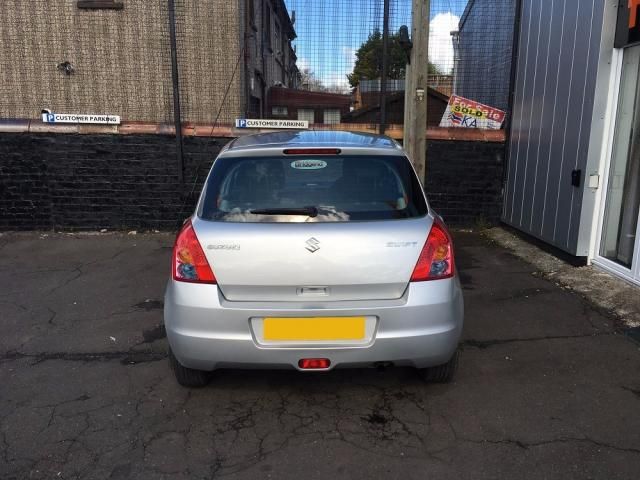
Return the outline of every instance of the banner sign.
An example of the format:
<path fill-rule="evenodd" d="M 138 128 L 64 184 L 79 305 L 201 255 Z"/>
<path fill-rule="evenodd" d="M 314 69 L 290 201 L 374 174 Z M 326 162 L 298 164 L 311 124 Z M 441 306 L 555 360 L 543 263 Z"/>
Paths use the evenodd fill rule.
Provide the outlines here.
<path fill-rule="evenodd" d="M 309 121 L 276 119 L 235 119 L 235 128 L 257 128 L 280 129 L 308 129 L 309 125 Z"/>
<path fill-rule="evenodd" d="M 640 42 L 640 0 L 619 0 L 617 21 L 614 44 L 614 48 L 623 48 Z"/>
<path fill-rule="evenodd" d="M 45 123 L 49 123 L 53 124 L 58 123 L 102 124 L 113 125 L 118 125 L 121 123 L 120 116 L 114 115 L 103 115 L 81 114 L 66 114 L 42 113 L 42 121 Z"/>
<path fill-rule="evenodd" d="M 500 129 L 505 119 L 506 113 L 502 110 L 473 101 L 456 95 L 452 95 L 449 100 L 447 107 L 440 123 L 440 127 L 455 127 L 485 129 Z"/>

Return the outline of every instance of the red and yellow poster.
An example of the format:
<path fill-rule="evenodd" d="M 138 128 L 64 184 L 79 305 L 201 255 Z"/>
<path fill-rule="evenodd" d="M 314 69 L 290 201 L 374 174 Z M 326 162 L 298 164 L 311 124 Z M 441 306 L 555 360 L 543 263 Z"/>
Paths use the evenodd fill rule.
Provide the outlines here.
<path fill-rule="evenodd" d="M 455 95 L 451 95 L 447 107 L 440 123 L 440 127 L 456 127 L 486 129 L 500 129 L 505 119 L 505 112 L 496 108 L 482 104 L 478 102 Z"/>

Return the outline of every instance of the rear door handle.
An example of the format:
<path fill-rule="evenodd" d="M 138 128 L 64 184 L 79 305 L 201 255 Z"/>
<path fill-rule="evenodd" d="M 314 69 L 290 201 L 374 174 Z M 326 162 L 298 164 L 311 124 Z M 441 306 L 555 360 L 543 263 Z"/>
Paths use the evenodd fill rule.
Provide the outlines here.
<path fill-rule="evenodd" d="M 314 286 L 312 287 L 301 287 L 297 288 L 297 294 L 300 296 L 329 296 L 329 287 L 318 287 Z"/>

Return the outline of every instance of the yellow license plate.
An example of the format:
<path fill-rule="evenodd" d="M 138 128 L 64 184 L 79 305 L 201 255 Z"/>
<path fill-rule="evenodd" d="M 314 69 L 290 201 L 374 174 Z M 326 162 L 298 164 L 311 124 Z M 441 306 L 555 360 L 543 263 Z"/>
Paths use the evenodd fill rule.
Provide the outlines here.
<path fill-rule="evenodd" d="M 347 340 L 363 340 L 365 336 L 365 317 L 299 317 L 289 318 L 270 317 L 264 319 L 263 330 L 264 339 L 268 341 L 324 341 Z"/>

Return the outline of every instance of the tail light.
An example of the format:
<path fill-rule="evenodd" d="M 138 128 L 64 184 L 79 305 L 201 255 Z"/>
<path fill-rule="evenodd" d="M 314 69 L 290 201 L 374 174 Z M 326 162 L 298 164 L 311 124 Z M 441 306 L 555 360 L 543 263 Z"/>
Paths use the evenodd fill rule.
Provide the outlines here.
<path fill-rule="evenodd" d="M 453 247 L 452 240 L 444 224 L 437 218 L 433 224 L 430 232 L 421 252 L 417 263 L 411 277 L 412 282 L 433 280 L 453 277 L 454 272 L 454 266 Z"/>
<path fill-rule="evenodd" d="M 176 239 L 173 251 L 173 279 L 178 281 L 198 283 L 203 283 L 216 284 L 216 279 L 199 242 L 190 220 L 183 226 Z"/>

